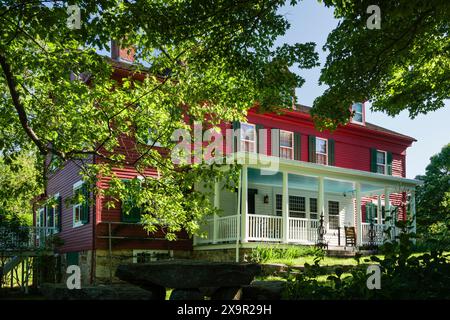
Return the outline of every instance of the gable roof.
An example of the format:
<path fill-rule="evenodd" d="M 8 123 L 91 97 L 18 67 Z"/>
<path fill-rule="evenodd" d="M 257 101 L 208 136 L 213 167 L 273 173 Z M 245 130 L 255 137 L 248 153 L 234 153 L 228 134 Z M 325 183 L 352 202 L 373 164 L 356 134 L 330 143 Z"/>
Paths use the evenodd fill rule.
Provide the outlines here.
<path fill-rule="evenodd" d="M 364 130 L 364 128 L 374 131 L 376 131 L 380 132 L 399 137 L 405 139 L 413 141 L 417 141 L 416 139 L 410 136 L 405 135 L 389 129 L 376 125 L 366 121 L 365 125 L 351 124 L 349 125 L 353 125 Z M 307 114 L 309 115 L 312 108 L 312 107 L 307 106 L 298 104 L 295 104 L 295 111 Z"/>

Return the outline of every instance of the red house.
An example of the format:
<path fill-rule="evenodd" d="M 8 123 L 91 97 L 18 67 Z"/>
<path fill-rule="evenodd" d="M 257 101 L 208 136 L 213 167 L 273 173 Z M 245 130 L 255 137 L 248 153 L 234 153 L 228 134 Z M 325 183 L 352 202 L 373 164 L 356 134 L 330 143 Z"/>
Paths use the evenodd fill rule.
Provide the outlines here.
<path fill-rule="evenodd" d="M 81 267 L 84 283 L 112 279 L 117 265 L 124 262 L 136 262 L 169 257 L 185 257 L 236 260 L 253 248 L 260 245 L 317 244 L 319 228 L 324 230 L 324 237 L 321 241 L 329 247 L 345 247 L 346 229 L 356 232 L 356 245 L 361 246 L 374 241 L 381 244 L 385 236 L 386 218 L 404 220 L 415 215 L 414 189 L 418 181 L 406 178 L 406 150 L 416 139 L 367 122 L 363 103 L 355 103 L 352 107 L 354 115 L 348 124 L 331 133 L 316 131 L 307 107 L 298 105 L 280 114 L 249 112 L 247 123 L 224 124 L 223 128 L 234 129 L 233 149 L 227 148 L 227 154 L 243 164 L 239 184 L 234 192 L 224 190 L 218 181 L 215 186 L 214 205 L 221 209 L 221 214 L 210 218 L 203 227 L 204 237 L 189 238 L 187 234 L 180 234 L 177 241 L 166 241 L 162 232 L 148 235 L 139 223 L 139 217 L 123 214 L 120 208 L 108 209 L 102 197 L 91 195 L 93 205 L 77 204 L 67 206 L 64 201 L 78 192 L 85 192 L 78 166 L 70 162 L 49 175 L 47 195 L 58 200 L 59 206 L 37 209 L 35 216 L 35 225 L 46 230 L 41 236 L 55 232 L 65 243 L 57 249 L 63 266 L 77 264 Z M 114 77 L 119 78 L 128 75 L 128 64 L 116 60 Z M 131 179 L 138 176 L 133 168 L 115 169 L 118 178 Z M 109 177 L 101 177 L 97 183 L 99 188 L 107 188 Z M 118 51 L 117 60 L 131 57 L 126 53 Z M 145 174 L 157 177 L 157 172 L 150 167 Z M 369 238 L 370 221 L 376 237 Z M 133 142 L 123 141 L 123 152 Z M 91 158 L 93 164 L 101 159 Z"/>

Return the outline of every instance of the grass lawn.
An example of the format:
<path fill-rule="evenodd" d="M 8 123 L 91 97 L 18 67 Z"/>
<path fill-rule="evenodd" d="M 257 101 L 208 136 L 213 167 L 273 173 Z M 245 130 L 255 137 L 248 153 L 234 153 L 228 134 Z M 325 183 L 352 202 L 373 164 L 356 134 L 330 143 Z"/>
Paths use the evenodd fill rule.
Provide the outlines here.
<path fill-rule="evenodd" d="M 304 256 L 306 257 L 301 257 L 293 259 L 272 259 L 263 263 L 270 264 L 285 264 L 289 266 L 302 266 L 306 263 L 310 264 L 314 264 L 314 256 Z M 323 266 L 344 265 L 357 265 L 357 260 L 352 257 L 326 257 L 319 263 Z M 364 263 L 364 260 L 370 257 L 361 257 L 360 263 Z M 377 255 L 378 258 L 383 259 L 383 255 Z"/>

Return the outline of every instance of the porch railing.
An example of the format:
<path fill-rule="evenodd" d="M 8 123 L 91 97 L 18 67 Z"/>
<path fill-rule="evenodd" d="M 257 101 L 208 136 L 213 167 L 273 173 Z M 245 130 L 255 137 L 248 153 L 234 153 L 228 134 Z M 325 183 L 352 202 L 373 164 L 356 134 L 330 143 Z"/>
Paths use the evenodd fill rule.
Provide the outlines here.
<path fill-rule="evenodd" d="M 5 228 L 0 228 L 0 249 L 5 250 L 24 250 L 38 248 L 44 248 L 50 245 L 49 241 L 53 235 L 57 233 L 57 228 L 53 227 L 45 227 L 26 226 L 13 230 Z"/>
<path fill-rule="evenodd" d="M 385 225 L 383 224 L 374 224 L 374 229 L 375 233 L 374 242 L 375 244 L 379 245 L 383 244 Z M 361 223 L 362 227 L 362 244 L 369 244 L 370 240 L 369 234 L 370 228 L 370 223 Z"/>
<path fill-rule="evenodd" d="M 317 231 L 319 224 L 318 220 L 312 220 L 304 218 L 289 218 L 289 224 L 288 231 L 289 229 L 288 237 L 288 241 L 290 242 L 303 243 L 308 244 L 315 243 L 317 239 Z"/>
<path fill-rule="evenodd" d="M 217 217 L 216 220 L 217 225 L 216 228 L 216 239 L 214 239 L 214 218 L 211 218 L 206 221 L 206 224 L 202 225 L 200 231 L 206 234 L 206 237 L 202 238 L 197 238 L 197 243 L 205 243 L 224 242 L 236 240 L 238 235 L 238 216 L 235 215 L 233 216 Z"/>
<path fill-rule="evenodd" d="M 260 215 L 252 214 L 247 216 L 248 222 L 248 240 L 274 241 L 282 241 L 282 217 L 274 216 Z"/>

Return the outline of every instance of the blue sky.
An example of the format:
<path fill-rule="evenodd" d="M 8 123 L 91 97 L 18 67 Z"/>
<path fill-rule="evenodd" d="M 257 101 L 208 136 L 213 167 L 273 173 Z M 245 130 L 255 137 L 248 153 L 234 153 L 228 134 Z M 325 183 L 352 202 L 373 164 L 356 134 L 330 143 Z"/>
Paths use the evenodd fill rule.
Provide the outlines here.
<path fill-rule="evenodd" d="M 413 120 L 409 118 L 407 112 L 403 112 L 393 118 L 383 113 L 370 111 L 370 104 L 366 104 L 366 121 L 412 136 L 418 140 L 407 151 L 407 177 L 413 178 L 419 174 L 423 174 L 431 156 L 439 152 L 444 145 L 450 142 L 450 103 L 448 100 L 445 107 L 425 115 L 420 115 Z M 334 18 L 332 9 L 328 9 L 316 0 L 304 0 L 294 7 L 281 8 L 280 13 L 285 15 L 291 24 L 291 28 L 284 37 L 279 39 L 279 42 L 293 43 L 298 42 L 315 42 L 319 53 L 321 66 L 325 63 L 326 54 L 322 49 L 329 32 L 334 29 L 338 21 Z M 297 92 L 298 103 L 311 106 L 315 98 L 323 92 L 326 87 L 317 85 L 321 67 L 308 70 L 303 70 L 299 73 L 307 81 Z"/>

